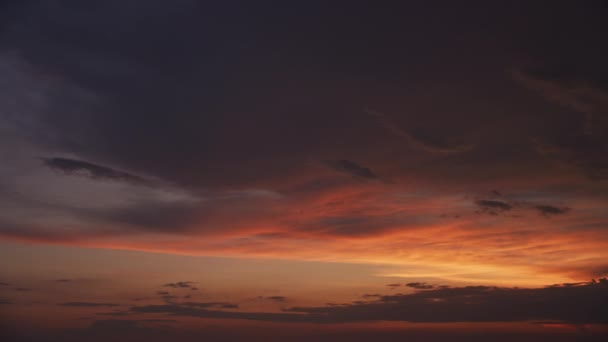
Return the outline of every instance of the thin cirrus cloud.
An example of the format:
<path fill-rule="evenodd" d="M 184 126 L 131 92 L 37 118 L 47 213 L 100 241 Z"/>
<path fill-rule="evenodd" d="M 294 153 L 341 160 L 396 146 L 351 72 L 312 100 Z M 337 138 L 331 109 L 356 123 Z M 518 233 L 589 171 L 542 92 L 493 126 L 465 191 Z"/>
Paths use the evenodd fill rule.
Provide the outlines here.
<path fill-rule="evenodd" d="M 126 172 L 80 160 L 65 158 L 53 157 L 51 158 L 44 158 L 43 161 L 46 166 L 52 169 L 72 175 L 80 175 L 93 178 L 93 179 L 126 182 L 138 184 L 148 184 L 148 181 L 141 177 Z"/>
<path fill-rule="evenodd" d="M 326 161 L 325 164 L 329 167 L 336 171 L 343 173 L 348 174 L 354 177 L 364 179 L 374 179 L 379 178 L 371 169 L 349 160 L 337 160 L 335 161 Z"/>
<path fill-rule="evenodd" d="M 471 144 L 465 144 L 453 146 L 446 146 L 426 141 L 416 137 L 394 123 L 383 113 L 376 111 L 377 110 L 366 109 L 365 112 L 374 118 L 386 129 L 393 134 L 403 139 L 408 143 L 410 147 L 423 152 L 443 154 L 461 153 L 466 152 L 472 149 L 475 146 Z"/>

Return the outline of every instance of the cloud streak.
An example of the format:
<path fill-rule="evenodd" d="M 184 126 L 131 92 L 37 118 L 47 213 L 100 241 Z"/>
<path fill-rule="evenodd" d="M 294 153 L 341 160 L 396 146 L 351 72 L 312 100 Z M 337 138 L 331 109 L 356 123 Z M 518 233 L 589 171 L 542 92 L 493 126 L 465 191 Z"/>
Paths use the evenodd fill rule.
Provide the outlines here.
<path fill-rule="evenodd" d="M 373 117 L 387 130 L 393 134 L 405 140 L 409 146 L 417 150 L 429 153 L 444 154 L 455 154 L 470 151 L 474 146 L 471 144 L 465 144 L 453 146 L 443 146 L 425 141 L 416 137 L 392 122 L 383 113 L 370 109 L 366 109 L 365 112 Z"/>
<path fill-rule="evenodd" d="M 108 167 L 95 164 L 80 160 L 65 158 L 53 157 L 51 158 L 43 158 L 43 163 L 51 169 L 62 172 L 69 175 L 77 175 L 91 178 L 96 180 L 100 180 L 124 182 L 141 185 L 148 185 L 151 183 L 144 178 Z"/>

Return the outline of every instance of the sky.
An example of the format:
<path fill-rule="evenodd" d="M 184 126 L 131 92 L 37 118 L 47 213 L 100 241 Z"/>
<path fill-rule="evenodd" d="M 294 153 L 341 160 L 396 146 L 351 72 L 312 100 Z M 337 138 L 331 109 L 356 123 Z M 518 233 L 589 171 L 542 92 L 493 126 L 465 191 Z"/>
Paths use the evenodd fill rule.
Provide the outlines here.
<path fill-rule="evenodd" d="M 608 50 L 608 6 L 605 1 L 341 1 L 49 0 L 0 0 L 0 335 L 3 341 L 201 341 L 379 341 L 399 339 L 417 341 L 601 341 L 608 335 Z"/>

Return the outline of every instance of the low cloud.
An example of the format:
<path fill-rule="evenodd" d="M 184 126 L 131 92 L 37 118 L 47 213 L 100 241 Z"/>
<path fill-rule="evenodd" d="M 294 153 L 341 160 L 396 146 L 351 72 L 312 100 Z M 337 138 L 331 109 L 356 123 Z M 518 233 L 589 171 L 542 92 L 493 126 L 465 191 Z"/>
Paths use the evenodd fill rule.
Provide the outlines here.
<path fill-rule="evenodd" d="M 239 305 L 237 304 L 225 302 L 185 302 L 179 304 L 187 307 L 204 308 L 209 308 L 230 309 L 238 309 Z"/>
<path fill-rule="evenodd" d="M 259 299 L 272 301 L 275 302 L 285 302 L 287 301 L 287 297 L 283 296 L 271 296 L 263 297 L 265 296 L 260 296 Z"/>
<path fill-rule="evenodd" d="M 420 282 L 411 282 L 413 283 L 408 283 L 404 285 L 415 289 L 425 290 L 432 289 L 434 288 L 434 286 L 426 283 Z"/>
<path fill-rule="evenodd" d="M 68 302 L 64 303 L 58 304 L 59 306 L 72 307 L 115 307 L 120 306 L 120 304 L 108 303 L 88 302 Z"/>
<path fill-rule="evenodd" d="M 401 321 L 426 323 L 473 322 L 559 321 L 570 324 L 608 324 L 608 307 L 600 304 L 608 301 L 608 282 L 604 279 L 598 282 L 566 285 L 558 285 L 532 289 L 518 288 L 505 288 L 489 286 L 443 287 L 407 294 L 385 295 L 374 301 L 357 301 L 342 305 L 331 305 L 316 307 L 297 307 L 285 308 L 281 313 L 243 312 L 208 310 L 209 305 L 198 306 L 178 304 L 138 306 L 131 308 L 132 313 L 164 313 L 170 315 L 209 318 L 242 319 L 281 322 L 341 323 L 371 321 Z"/>
<path fill-rule="evenodd" d="M 536 205 L 534 208 L 543 215 L 547 216 L 558 215 L 564 214 L 569 212 L 571 209 L 567 207 L 557 207 L 549 205 Z"/>
<path fill-rule="evenodd" d="M 193 285 L 196 283 L 189 281 L 179 281 L 181 282 L 172 283 L 168 283 L 163 285 L 163 287 L 180 288 L 193 288 Z"/>
<path fill-rule="evenodd" d="M 514 206 L 504 201 L 494 200 L 483 199 L 481 200 L 476 200 L 475 203 L 479 208 L 481 212 L 487 213 L 492 215 L 496 215 L 502 212 L 511 210 Z"/>

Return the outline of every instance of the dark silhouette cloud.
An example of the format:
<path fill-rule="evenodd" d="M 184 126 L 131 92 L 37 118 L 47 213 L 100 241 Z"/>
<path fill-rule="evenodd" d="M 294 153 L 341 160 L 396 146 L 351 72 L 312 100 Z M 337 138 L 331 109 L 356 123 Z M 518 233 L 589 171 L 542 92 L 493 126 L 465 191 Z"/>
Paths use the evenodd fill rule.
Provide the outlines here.
<path fill-rule="evenodd" d="M 260 296 L 259 299 L 267 300 L 277 302 L 285 302 L 287 301 L 287 297 L 283 296 L 271 296 L 263 297 L 265 296 Z"/>
<path fill-rule="evenodd" d="M 64 303 L 58 304 L 59 306 L 74 307 L 115 307 L 120 306 L 120 304 L 108 303 L 88 302 L 66 302 Z"/>
<path fill-rule="evenodd" d="M 43 158 L 44 164 L 51 169 L 63 172 L 67 174 L 84 176 L 99 180 L 105 180 L 118 181 L 139 184 L 148 184 L 150 183 L 143 178 L 126 172 L 116 170 L 111 168 L 79 160 L 55 157 L 53 158 Z"/>
<path fill-rule="evenodd" d="M 567 207 L 557 207 L 549 205 L 536 205 L 534 208 L 539 211 L 542 215 L 548 216 L 555 215 L 559 215 L 564 214 L 570 211 L 571 209 Z"/>
<path fill-rule="evenodd" d="M 370 169 L 352 161 L 346 160 L 338 160 L 336 161 L 329 161 L 325 162 L 325 164 L 336 171 L 343 173 L 348 174 L 354 177 L 366 179 L 375 179 L 379 177 Z"/>
<path fill-rule="evenodd" d="M 493 215 L 497 215 L 506 211 L 513 209 L 513 205 L 506 202 L 500 200 L 486 199 L 475 200 L 475 204 L 479 207 L 479 212 L 488 214 Z"/>
<path fill-rule="evenodd" d="M 365 298 L 378 298 L 383 296 L 380 294 L 363 294 L 362 297 Z"/>
<path fill-rule="evenodd" d="M 164 284 L 163 287 L 180 288 L 188 288 L 192 289 L 194 284 L 195 284 L 194 282 L 186 281 L 180 281 L 180 282 Z"/>
<path fill-rule="evenodd" d="M 219 302 L 137 306 L 130 309 L 135 313 L 164 313 L 181 316 L 261 320 L 283 322 L 308 322 L 331 323 L 386 320 L 391 321 L 430 322 L 500 322 L 554 320 L 570 324 L 608 324 L 608 281 L 603 279 L 598 282 L 568 284 L 529 289 L 523 288 L 505 288 L 488 286 L 440 287 L 410 294 L 401 294 L 380 296 L 374 301 L 355 301 L 345 305 L 330 305 L 318 307 L 293 307 L 283 309 L 283 313 L 234 312 L 207 310 L 211 308 L 222 308 L 226 303 Z"/>
<path fill-rule="evenodd" d="M 405 284 L 405 286 L 410 287 L 417 289 L 423 290 L 432 289 L 434 288 L 434 286 L 426 283 L 420 282 L 411 282 L 413 283 L 409 283 Z"/>
<path fill-rule="evenodd" d="M 182 302 L 184 303 L 180 303 L 180 305 L 188 307 L 205 308 L 212 308 L 231 309 L 235 309 L 240 308 L 238 304 L 229 303 L 225 302 Z"/>
<path fill-rule="evenodd" d="M 59 279 L 55 280 L 56 282 L 65 283 L 72 282 L 72 279 Z"/>
<path fill-rule="evenodd" d="M 349 306 L 305 307 L 285 309 L 290 313 L 297 312 L 309 315 L 308 319 L 332 322 L 348 322 L 372 320 L 391 320 L 417 322 L 487 322 L 541 320 L 558 320 L 568 323 L 592 323 L 603 324 L 608 323 L 608 307 L 602 304 L 608 300 L 608 285 L 597 282 L 591 283 L 576 284 L 569 286 L 557 286 L 533 289 L 474 286 L 431 289 L 410 294 L 387 295 L 374 302 L 353 303 Z"/>
<path fill-rule="evenodd" d="M 393 283 L 385 285 L 391 288 L 394 288 L 399 287 L 403 284 L 397 283 Z"/>
<path fill-rule="evenodd" d="M 368 321 L 400 321 L 436 323 L 457 322 L 502 322 L 551 320 L 571 324 L 608 324 L 608 307 L 604 304 L 608 299 L 608 282 L 604 279 L 599 282 L 549 286 L 550 287 L 528 289 L 524 288 L 506 288 L 487 286 L 444 287 L 419 291 L 412 294 L 401 294 L 380 296 L 376 301 L 357 301 L 344 305 L 330 305 L 319 307 L 297 307 L 285 308 L 282 313 L 236 312 L 208 310 L 222 303 L 200 303 L 196 305 L 177 304 L 137 306 L 130 309 L 135 313 L 164 313 L 173 315 L 212 318 L 243 319 L 284 322 L 303 322 L 336 323 Z"/>
<path fill-rule="evenodd" d="M 96 315 L 101 316 L 127 316 L 131 313 L 124 311 L 118 311 L 114 312 L 106 312 L 96 313 Z"/>

